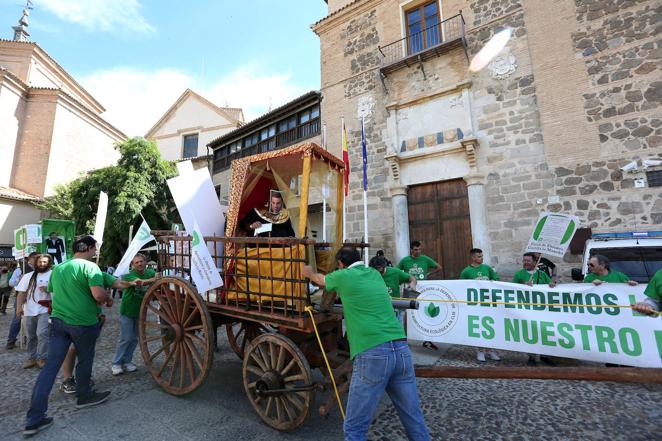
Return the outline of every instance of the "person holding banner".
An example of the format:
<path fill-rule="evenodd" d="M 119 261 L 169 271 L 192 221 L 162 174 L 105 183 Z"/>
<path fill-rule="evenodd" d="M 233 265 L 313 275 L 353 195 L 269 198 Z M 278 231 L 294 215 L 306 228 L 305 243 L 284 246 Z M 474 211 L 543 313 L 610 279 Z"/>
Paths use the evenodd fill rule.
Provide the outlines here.
<path fill-rule="evenodd" d="M 338 269 L 326 275 L 314 272 L 310 266 L 304 266 L 303 274 L 313 283 L 339 295 L 342 301 L 350 347 L 350 358 L 354 360 L 354 369 L 349 390 L 344 428 L 345 440 L 365 440 L 370 424 L 385 391 L 391 399 L 407 434 L 408 439 L 420 441 L 431 440 L 422 412 L 416 386 L 412 357 L 403 329 L 393 313 L 393 307 L 384 282 L 379 273 L 372 268 L 365 266 L 358 251 L 351 247 L 342 247 L 336 255 Z"/>
<path fill-rule="evenodd" d="M 130 273 L 125 275 L 122 278 L 127 281 L 136 281 L 137 285 L 124 290 L 120 310 L 119 323 L 120 321 L 120 338 L 118 342 L 115 355 L 112 361 L 111 371 L 113 375 L 117 375 L 127 372 L 134 372 L 137 366 L 131 362 L 136 347 L 138 343 L 138 320 L 143 297 L 147 290 L 147 285 L 156 281 L 156 271 L 146 268 L 146 260 L 145 256 L 141 254 L 137 254 L 132 260 Z"/>
<path fill-rule="evenodd" d="M 630 279 L 628 276 L 621 272 L 617 271 L 612 271 L 610 268 L 610 260 L 604 255 L 597 254 L 589 258 L 588 267 L 590 273 L 585 276 L 584 283 L 592 283 L 597 286 L 603 283 L 626 283 L 631 286 L 636 286 L 637 282 Z"/>
<path fill-rule="evenodd" d="M 479 280 L 493 280 L 498 281 L 499 277 L 495 270 L 490 266 L 483 263 L 483 251 L 478 248 L 472 248 L 470 251 L 471 264 L 463 269 L 460 275 L 460 279 Z M 487 348 L 477 348 L 477 352 L 476 357 L 479 362 L 486 362 L 485 354 L 487 353 L 490 358 L 495 361 L 501 360 L 498 354 L 495 350 Z"/>
<path fill-rule="evenodd" d="M 662 268 L 655 273 L 655 274 L 648 284 L 644 292 L 647 297 L 643 302 L 639 302 L 631 306 L 633 310 L 642 314 L 658 317 L 658 313 L 662 308 Z"/>
<path fill-rule="evenodd" d="M 524 284 L 529 286 L 541 284 L 547 284 L 551 287 L 555 287 L 555 284 L 551 277 L 545 272 L 536 268 L 536 264 L 537 258 L 535 254 L 536 253 L 528 252 L 523 255 L 522 263 L 523 267 L 513 275 L 512 283 L 520 284 Z"/>

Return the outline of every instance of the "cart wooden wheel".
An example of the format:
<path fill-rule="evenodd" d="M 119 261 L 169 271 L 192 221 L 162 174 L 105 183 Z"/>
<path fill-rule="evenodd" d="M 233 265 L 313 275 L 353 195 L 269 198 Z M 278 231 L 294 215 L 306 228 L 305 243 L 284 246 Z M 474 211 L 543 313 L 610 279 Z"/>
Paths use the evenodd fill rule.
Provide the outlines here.
<path fill-rule="evenodd" d="M 234 353 L 241 359 L 243 360 L 246 347 L 250 342 L 258 336 L 267 333 L 272 333 L 276 331 L 276 328 L 256 322 L 244 321 L 237 321 L 226 324 L 226 331 L 229 344 Z"/>
<path fill-rule="evenodd" d="M 164 390 L 173 395 L 185 395 L 197 389 L 205 380 L 213 363 L 213 332 L 212 321 L 206 305 L 194 287 L 180 277 L 164 277 L 156 281 L 145 294 L 141 307 L 139 325 L 139 342 L 145 365 L 153 378 Z"/>
<path fill-rule="evenodd" d="M 243 363 L 243 378 L 245 391 L 255 411 L 266 424 L 278 430 L 289 431 L 299 427 L 304 421 L 314 400 L 314 390 L 315 386 L 312 381 L 311 369 L 307 360 L 299 348 L 288 338 L 280 334 L 262 334 L 249 343 Z"/>

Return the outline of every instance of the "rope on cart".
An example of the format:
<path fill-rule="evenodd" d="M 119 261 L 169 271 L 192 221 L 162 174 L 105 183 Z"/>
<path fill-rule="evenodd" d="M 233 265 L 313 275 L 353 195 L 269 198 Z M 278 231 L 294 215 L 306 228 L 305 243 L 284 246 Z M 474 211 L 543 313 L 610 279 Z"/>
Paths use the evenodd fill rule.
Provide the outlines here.
<path fill-rule="evenodd" d="M 345 414 L 338 391 L 334 377 L 333 373 L 328 360 L 317 329 L 313 313 L 313 309 L 312 306 L 307 306 L 305 310 L 309 313 L 316 337 L 322 354 L 327 367 L 337 400 L 343 420 L 345 419 Z"/>

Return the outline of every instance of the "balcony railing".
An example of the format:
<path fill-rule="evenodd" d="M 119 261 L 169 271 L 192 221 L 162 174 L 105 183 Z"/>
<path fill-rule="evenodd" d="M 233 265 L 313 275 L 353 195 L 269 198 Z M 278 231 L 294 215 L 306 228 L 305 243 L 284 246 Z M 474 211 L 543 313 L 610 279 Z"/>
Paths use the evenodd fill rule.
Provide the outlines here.
<path fill-rule="evenodd" d="M 428 58 L 433 55 L 438 54 L 444 49 L 456 46 L 452 43 L 464 43 L 465 31 L 465 25 L 463 17 L 461 13 L 426 28 L 419 32 L 408 35 L 401 39 L 382 47 L 378 47 L 380 52 L 383 57 L 382 64 L 383 70 L 398 64 L 402 63 L 406 64 L 409 59 L 421 57 Z"/>

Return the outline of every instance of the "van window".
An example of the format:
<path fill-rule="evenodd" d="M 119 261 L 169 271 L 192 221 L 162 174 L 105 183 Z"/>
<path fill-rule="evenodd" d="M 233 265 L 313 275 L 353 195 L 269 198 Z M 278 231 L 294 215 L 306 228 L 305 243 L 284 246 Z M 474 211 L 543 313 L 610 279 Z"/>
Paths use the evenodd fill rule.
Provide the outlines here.
<path fill-rule="evenodd" d="M 632 279 L 640 283 L 646 283 L 652 278 L 656 271 L 662 268 L 662 247 L 649 247 L 633 248 L 630 247 L 626 248 L 606 248 L 592 249 L 590 255 L 601 254 L 609 258 L 611 270 L 619 271 L 625 274 Z"/>

